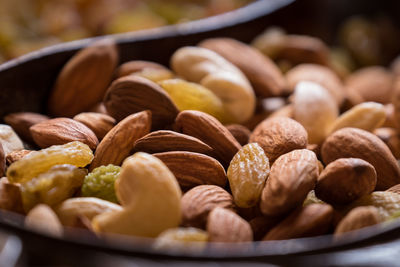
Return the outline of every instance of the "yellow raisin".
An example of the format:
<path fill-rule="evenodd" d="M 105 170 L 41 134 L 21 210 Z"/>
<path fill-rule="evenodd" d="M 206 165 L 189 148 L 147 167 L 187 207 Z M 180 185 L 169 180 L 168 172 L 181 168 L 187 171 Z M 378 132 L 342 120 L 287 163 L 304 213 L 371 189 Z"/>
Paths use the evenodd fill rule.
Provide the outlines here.
<path fill-rule="evenodd" d="M 161 86 L 169 95 L 173 101 L 180 110 L 196 110 L 204 112 L 209 114 L 213 116 L 219 120 L 224 123 L 229 121 L 229 117 L 225 111 L 222 102 L 213 92 L 206 88 L 198 84 L 189 82 L 179 79 L 172 79 L 159 82 Z"/>
<path fill-rule="evenodd" d="M 200 249 L 205 248 L 208 240 L 208 234 L 206 231 L 199 229 L 190 227 L 186 228 L 180 227 L 182 228 L 175 228 L 169 229 L 161 233 L 157 238 L 154 244 L 154 248 L 159 249 L 171 249 L 176 248 L 180 246 L 181 247 L 192 249 Z"/>
<path fill-rule="evenodd" d="M 71 165 L 65 164 L 63 165 L 56 165 L 46 172 L 41 174 L 25 183 L 21 184 L 21 193 L 24 209 L 27 212 L 37 204 L 42 203 L 52 206 L 57 204 L 72 196 L 82 184 L 88 170 Z"/>
<path fill-rule="evenodd" d="M 7 171 L 7 177 L 10 182 L 15 183 L 23 183 L 28 181 L 42 173 L 47 171 L 55 165 L 66 164 L 70 164 L 79 167 L 84 167 L 92 161 L 93 157 L 93 152 L 87 145 L 78 141 L 74 141 L 63 145 L 55 145 L 39 151 L 32 152 L 20 160 L 11 164 Z"/>
<path fill-rule="evenodd" d="M 259 202 L 261 194 L 270 171 L 269 160 L 264 151 L 257 143 L 250 143 L 241 148 L 233 158 L 228 169 L 227 174 L 235 203 L 238 207 L 247 208 L 254 206 Z"/>

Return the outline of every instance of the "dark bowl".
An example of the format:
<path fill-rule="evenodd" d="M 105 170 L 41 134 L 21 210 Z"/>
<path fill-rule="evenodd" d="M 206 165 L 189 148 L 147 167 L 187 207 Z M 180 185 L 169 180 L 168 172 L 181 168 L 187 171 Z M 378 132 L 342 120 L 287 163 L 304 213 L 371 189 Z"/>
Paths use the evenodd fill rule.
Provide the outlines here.
<path fill-rule="evenodd" d="M 350 265 L 351 261 L 342 254 L 346 252 L 363 253 L 363 265 L 378 263 L 369 259 L 370 253 L 364 253 L 369 246 L 380 244 L 396 246 L 396 240 L 400 234 L 400 222 L 363 229 L 357 236 L 351 236 L 335 243 L 330 236 L 326 236 L 280 241 L 258 242 L 251 244 L 232 244 L 225 248 L 208 247 L 205 251 L 199 253 L 187 251 L 154 251 L 146 240 L 134 239 L 102 240 L 91 234 L 79 231 L 68 231 L 68 235 L 62 239 L 24 229 L 22 216 L 0 210 L 0 227 L 19 236 L 23 242 L 25 251 L 31 264 L 44 264 L 49 265 L 58 264 L 69 265 L 108 266 L 114 264 L 129 264 L 133 260 L 140 265 L 156 265 L 162 263 L 172 263 L 176 265 L 199 264 L 206 264 L 212 261 L 224 262 L 230 265 L 243 264 L 249 265 L 260 262 L 284 265 L 326 265 L 345 264 Z M 357 14 L 377 14 L 382 13 L 392 17 L 396 24 L 400 20 L 400 1 L 383 1 L 309 0 L 260 0 L 241 9 L 221 15 L 175 26 L 169 26 L 157 29 L 113 36 L 119 47 L 121 63 L 134 59 L 150 60 L 167 65 L 170 56 L 177 48 L 187 45 L 194 45 L 205 38 L 221 36 L 227 36 L 246 42 L 250 41 L 268 26 L 279 25 L 293 33 L 302 33 L 317 36 L 329 43 L 334 42 L 334 33 L 346 16 Z M 25 111 L 45 112 L 44 103 L 58 73 L 67 60 L 78 50 L 98 38 L 91 38 L 49 47 L 0 65 L 0 93 L 1 116 L 10 112 Z"/>

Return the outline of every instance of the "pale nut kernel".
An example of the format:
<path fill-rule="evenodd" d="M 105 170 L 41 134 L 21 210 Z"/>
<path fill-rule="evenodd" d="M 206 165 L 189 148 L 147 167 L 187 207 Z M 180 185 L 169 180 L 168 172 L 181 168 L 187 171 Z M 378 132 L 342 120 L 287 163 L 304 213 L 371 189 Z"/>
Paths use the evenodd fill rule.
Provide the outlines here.
<path fill-rule="evenodd" d="M 24 223 L 26 227 L 39 232 L 50 235 L 60 237 L 63 235 L 63 228 L 57 216 L 52 209 L 48 206 L 44 204 L 39 204 L 30 211 L 25 218 L 25 223 Z"/>
<path fill-rule="evenodd" d="M 158 236 L 154 242 L 153 247 L 158 250 L 179 250 L 200 251 L 206 247 L 208 239 L 208 233 L 203 230 L 191 227 L 184 228 L 180 227 L 178 228 L 172 228 L 167 230 L 163 232 Z"/>
<path fill-rule="evenodd" d="M 333 132 L 339 129 L 347 127 L 359 128 L 368 131 L 372 132 L 373 130 L 382 126 L 386 119 L 386 114 L 385 109 L 383 105 L 375 102 L 365 102 L 355 106 L 349 110 L 339 116 L 334 122 L 331 127 L 329 132 Z"/>
<path fill-rule="evenodd" d="M 254 206 L 259 202 L 261 194 L 270 171 L 269 161 L 262 148 L 256 143 L 250 143 L 243 147 L 238 152 L 233 158 L 229 166 L 227 173 L 229 183 L 235 203 L 238 207 L 247 208 Z"/>
<path fill-rule="evenodd" d="M 297 84 L 294 94 L 293 99 L 294 119 L 303 125 L 308 134 L 308 143 L 320 144 L 325 138 L 329 132 L 331 126 L 338 116 L 338 108 L 337 104 L 326 89 L 315 83 L 306 81 L 304 81 Z"/>
<path fill-rule="evenodd" d="M 2 143 L 4 154 L 7 155 L 11 152 L 16 150 L 20 150 L 24 149 L 23 144 L 21 140 L 15 132 L 10 126 L 4 124 L 0 124 L 0 142 Z"/>
<path fill-rule="evenodd" d="M 374 167 L 369 163 L 361 159 L 353 158 L 342 158 L 334 161 L 327 165 L 320 175 L 315 189 L 315 193 L 318 198 L 333 205 L 341 205 L 349 203 L 363 196 L 371 193 L 375 189 L 376 183 L 376 173 Z"/>
<path fill-rule="evenodd" d="M 376 207 L 372 206 L 363 206 L 361 207 L 357 207 L 351 210 L 340 222 L 336 228 L 334 234 L 335 238 L 340 237 L 345 233 L 356 230 L 366 227 L 378 224 L 383 221 L 380 215 L 379 211 Z M 357 233 L 352 233 L 353 236 Z"/>
<path fill-rule="evenodd" d="M 102 233 L 111 233 L 147 237 L 155 237 L 167 229 L 177 227 L 181 220 L 181 192 L 177 180 L 167 167 L 160 160 L 153 156 L 142 152 L 138 152 L 124 161 L 118 178 L 115 183 L 116 194 L 123 207 L 123 211 L 109 212 L 98 215 L 92 220 L 93 229 L 97 232 Z"/>
<path fill-rule="evenodd" d="M 207 225 L 206 229 L 209 235 L 210 242 L 224 242 L 228 243 L 243 242 L 248 242 L 253 241 L 253 235 L 252 230 L 248 222 L 243 219 L 237 214 L 230 210 L 219 207 L 217 207 L 212 210 L 208 216 Z"/>
<path fill-rule="evenodd" d="M 292 119 L 285 117 L 275 117 L 266 119 L 256 126 L 250 137 L 249 142 L 253 143 L 254 142 L 259 144 L 264 150 L 266 155 L 272 164 L 275 160 L 280 156 L 293 150 L 298 149 L 306 148 L 308 136 L 307 132 L 301 124 Z"/>
<path fill-rule="evenodd" d="M 286 77 L 288 84 L 288 86 L 293 92 L 298 83 L 302 81 L 308 81 L 316 83 L 320 85 L 328 91 L 330 95 L 334 98 L 339 106 L 343 103 L 345 97 L 345 93 L 343 85 L 340 79 L 332 70 L 327 67 L 315 64 L 302 64 L 293 68 L 286 73 Z"/>
<path fill-rule="evenodd" d="M 294 211 L 281 222 L 278 224 L 267 233 L 263 239 L 264 240 L 280 240 L 297 238 L 315 236 L 327 233 L 331 227 L 333 216 L 333 210 L 332 206 L 325 204 L 311 204 L 299 208 Z"/>
<path fill-rule="evenodd" d="M 298 150 L 294 150 L 279 157 L 272 165 L 269 177 L 262 192 L 260 207 L 263 214 L 269 216 L 278 216 L 286 214 L 297 207 L 302 205 L 307 195 L 314 187 L 318 177 L 318 161 L 314 152 L 306 149 L 300 149 Z"/>
<path fill-rule="evenodd" d="M 249 119 L 253 114 L 255 107 L 255 95 L 249 82 L 242 72 L 232 64 L 216 53 L 208 49 L 197 47 L 184 47 L 177 50 L 173 55 L 171 59 L 172 68 L 176 73 L 189 81 L 198 83 L 213 91 L 222 101 L 226 110 L 232 116 L 232 123 L 240 123 Z"/>

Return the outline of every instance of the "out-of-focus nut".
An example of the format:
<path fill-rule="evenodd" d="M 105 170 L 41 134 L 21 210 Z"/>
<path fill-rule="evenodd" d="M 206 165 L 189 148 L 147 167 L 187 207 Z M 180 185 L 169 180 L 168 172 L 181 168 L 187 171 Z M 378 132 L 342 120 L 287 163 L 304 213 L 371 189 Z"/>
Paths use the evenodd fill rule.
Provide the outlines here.
<path fill-rule="evenodd" d="M 21 140 L 18 136 L 10 126 L 4 124 L 0 124 L 0 141 L 2 144 L 3 150 L 5 155 L 7 155 L 11 152 L 17 150 L 21 150 L 24 148 Z"/>
<path fill-rule="evenodd" d="M 272 163 L 280 156 L 293 150 L 298 149 L 306 148 L 307 144 L 307 132 L 301 124 L 287 117 L 278 117 L 274 118 L 268 118 L 259 124 L 253 131 L 250 137 L 249 143 L 257 142 L 262 147 L 271 163 Z"/>
<path fill-rule="evenodd" d="M 207 224 L 207 231 L 209 235 L 209 240 L 212 242 L 224 242 L 228 243 L 243 242 L 248 242 L 253 241 L 253 235 L 252 230 L 248 222 L 243 219 L 237 214 L 230 210 L 219 207 L 215 207 L 210 213 L 208 217 Z"/>
<path fill-rule="evenodd" d="M 161 233 L 156 239 L 153 245 L 154 248 L 158 250 L 166 250 L 193 251 L 200 251 L 206 247 L 208 239 L 208 234 L 206 231 L 199 229 L 190 227 L 184 228 L 181 227 L 169 229 Z"/>
<path fill-rule="evenodd" d="M 32 143 L 34 142 L 29 129 L 33 125 L 44 121 L 50 119 L 48 116 L 37 113 L 29 112 L 20 112 L 16 113 L 11 113 L 4 117 L 4 121 L 13 128 L 13 129 L 18 135 L 19 136 L 26 141 Z"/>
<path fill-rule="evenodd" d="M 124 161 L 118 178 L 115 183 L 116 193 L 123 207 L 122 211 L 109 212 L 98 215 L 92 220 L 93 229 L 97 232 L 104 233 L 110 233 L 149 237 L 155 237 L 167 229 L 177 227 L 181 220 L 181 192 L 177 180 L 167 167 L 160 160 L 153 156 L 142 152 L 138 152 Z"/>
<path fill-rule="evenodd" d="M 9 183 L 8 178 L 4 177 L 0 179 L 0 207 L 1 209 L 15 212 L 19 213 L 23 213 L 22 198 L 21 196 L 20 185 L 18 184 Z"/>
<path fill-rule="evenodd" d="M 280 240 L 297 238 L 315 236 L 327 233 L 330 228 L 332 223 L 333 213 L 333 209 L 330 205 L 326 204 L 311 204 L 306 206 L 298 208 L 282 221 L 268 232 L 262 240 Z"/>
<path fill-rule="evenodd" d="M 395 158 L 398 159 L 400 158 L 400 137 L 396 129 L 390 128 L 377 128 L 373 133 L 377 136 L 388 146 L 392 153 Z"/>
<path fill-rule="evenodd" d="M 386 114 L 385 109 L 383 105 L 375 102 L 365 102 L 355 106 L 341 115 L 336 119 L 331 127 L 330 132 L 333 132 L 339 129 L 347 127 L 359 128 L 371 132 L 375 129 L 383 125 L 386 118 Z"/>
<path fill-rule="evenodd" d="M 243 146 L 247 144 L 249 140 L 251 134 L 250 130 L 246 127 L 242 125 L 236 124 L 230 124 L 232 125 L 227 125 L 226 127 L 240 144 Z"/>
<path fill-rule="evenodd" d="M 133 73 L 141 71 L 145 69 L 166 69 L 165 67 L 157 63 L 148 61 L 135 60 L 133 61 L 129 61 L 124 63 L 117 68 L 115 72 L 115 77 L 118 78 L 129 75 Z"/>
<path fill-rule="evenodd" d="M 361 159 L 353 158 L 342 158 L 334 161 L 327 165 L 320 175 L 315 189 L 315 193 L 318 198 L 333 205 L 341 205 L 349 203 L 363 196 L 371 193 L 375 189 L 376 183 L 376 173 L 374 167 L 369 163 Z"/>
<path fill-rule="evenodd" d="M 294 119 L 303 125 L 308 134 L 308 143 L 320 144 L 326 137 L 333 123 L 336 119 L 338 115 L 338 108 L 337 104 L 326 89 L 315 83 L 305 81 L 298 83 L 295 89 L 293 100 Z"/>
<path fill-rule="evenodd" d="M 39 204 L 30 211 L 25 218 L 25 225 L 26 227 L 39 232 L 50 235 L 60 237 L 63 235 L 63 228 L 57 216 L 52 209 L 48 206 L 44 204 Z"/>

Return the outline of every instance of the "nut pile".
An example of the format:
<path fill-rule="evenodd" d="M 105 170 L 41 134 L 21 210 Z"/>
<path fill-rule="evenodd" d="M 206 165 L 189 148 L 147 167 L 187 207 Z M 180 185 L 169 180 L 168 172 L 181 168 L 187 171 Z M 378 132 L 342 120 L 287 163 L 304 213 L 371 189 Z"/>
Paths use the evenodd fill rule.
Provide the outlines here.
<path fill-rule="evenodd" d="M 46 115 L 24 112 L 9 114 L 3 119 L 8 125 L 0 125 L 1 159 L 0 208 L 26 215 L 26 226 L 58 236 L 63 236 L 64 227 L 80 227 L 99 235 L 114 234 L 155 238 L 154 248 L 176 248 L 183 244 L 196 244 L 195 248 L 204 248 L 208 242 L 245 242 L 265 240 L 279 240 L 333 234 L 335 239 L 356 234 L 358 229 L 394 219 L 400 213 L 400 168 L 397 160 L 400 156 L 400 80 L 398 74 L 399 61 L 395 61 L 391 70 L 380 67 L 367 67 L 343 77 L 328 59 L 328 49 L 322 41 L 308 36 L 296 36 L 297 43 L 291 41 L 291 34 L 275 43 L 274 53 L 292 64 L 292 68 L 284 73 L 270 57 L 254 47 L 229 38 L 206 39 L 197 46 L 180 48 L 171 57 L 171 69 L 153 62 L 134 60 L 118 66 L 118 50 L 111 40 L 100 41 L 78 52 L 62 69 L 48 98 Z M 268 34 L 257 39 L 256 48 L 273 41 Z"/>

